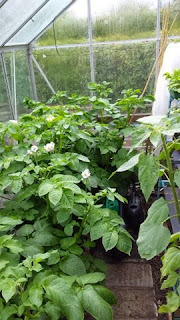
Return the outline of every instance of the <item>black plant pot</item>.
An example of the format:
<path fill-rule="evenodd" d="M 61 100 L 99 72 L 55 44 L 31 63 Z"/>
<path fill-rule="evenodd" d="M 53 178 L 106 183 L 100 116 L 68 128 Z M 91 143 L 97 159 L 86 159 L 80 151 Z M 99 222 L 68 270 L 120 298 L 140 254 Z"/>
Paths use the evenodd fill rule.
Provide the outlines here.
<path fill-rule="evenodd" d="M 128 229 L 130 229 L 136 234 L 138 234 L 140 226 L 140 225 L 144 220 L 144 216 L 141 199 L 136 193 L 136 191 L 133 191 L 131 195 L 128 198 L 128 204 L 124 206 L 123 214 L 123 218 Z"/>

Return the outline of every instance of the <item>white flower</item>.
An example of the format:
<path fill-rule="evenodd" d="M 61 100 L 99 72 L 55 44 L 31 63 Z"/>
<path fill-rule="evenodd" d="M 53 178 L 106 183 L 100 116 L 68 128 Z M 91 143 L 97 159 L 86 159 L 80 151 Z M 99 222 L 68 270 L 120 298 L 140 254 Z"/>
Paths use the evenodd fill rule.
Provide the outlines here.
<path fill-rule="evenodd" d="M 43 58 L 46 58 L 46 56 L 47 55 L 43 54 Z"/>
<path fill-rule="evenodd" d="M 27 154 L 30 155 L 32 155 L 32 151 L 31 150 L 27 150 Z"/>
<path fill-rule="evenodd" d="M 89 178 L 91 174 L 90 173 L 89 169 L 85 169 L 81 174 L 83 178 L 84 179 L 85 179 Z"/>
<path fill-rule="evenodd" d="M 48 152 L 54 151 L 55 144 L 53 143 L 55 142 L 49 142 L 51 143 L 47 143 L 44 147 L 44 149 Z"/>
<path fill-rule="evenodd" d="M 9 120 L 9 123 L 16 124 L 19 122 L 16 120 Z"/>
<path fill-rule="evenodd" d="M 46 119 L 47 122 L 51 122 L 56 118 L 52 115 L 49 115 Z"/>
<path fill-rule="evenodd" d="M 31 152 L 36 153 L 38 151 L 38 147 L 35 145 L 34 144 L 31 148 Z"/>

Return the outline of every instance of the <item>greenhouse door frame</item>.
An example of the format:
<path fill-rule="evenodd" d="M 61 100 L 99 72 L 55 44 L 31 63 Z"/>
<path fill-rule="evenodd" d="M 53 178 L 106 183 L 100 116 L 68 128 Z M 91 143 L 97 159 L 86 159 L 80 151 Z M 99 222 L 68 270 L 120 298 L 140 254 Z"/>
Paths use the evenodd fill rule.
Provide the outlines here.
<path fill-rule="evenodd" d="M 4 54 L 3 52 L 0 52 L 0 59 L 2 67 L 2 71 L 3 73 L 5 86 L 8 100 L 10 108 L 11 113 L 14 120 L 16 118 L 15 113 L 15 111 L 13 101 L 11 89 L 8 76 L 7 68 L 5 59 Z"/>

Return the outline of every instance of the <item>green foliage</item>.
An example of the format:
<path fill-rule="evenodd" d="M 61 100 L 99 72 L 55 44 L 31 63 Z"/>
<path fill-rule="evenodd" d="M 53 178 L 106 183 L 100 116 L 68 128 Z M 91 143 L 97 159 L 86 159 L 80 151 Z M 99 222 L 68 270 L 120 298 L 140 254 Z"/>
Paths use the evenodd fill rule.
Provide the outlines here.
<path fill-rule="evenodd" d="M 140 158 L 139 159 L 139 167 L 138 174 L 141 187 L 143 193 L 145 197 L 146 201 L 148 201 L 149 197 L 151 194 L 156 184 L 159 177 L 159 173 L 160 167 L 158 160 L 153 155 L 149 155 L 141 154 Z"/>
<path fill-rule="evenodd" d="M 166 201 L 162 198 L 160 198 L 160 199 L 154 202 L 148 211 L 148 215 L 144 223 L 141 224 L 140 229 L 139 236 L 137 242 L 139 252 L 141 256 L 142 257 L 147 259 L 148 260 L 152 258 L 160 253 L 164 250 L 165 250 L 169 243 L 170 237 L 170 232 L 167 227 L 164 227 L 163 223 L 168 217 L 169 210 Z M 148 238 L 148 243 L 147 241 Z"/>
<path fill-rule="evenodd" d="M 120 161 L 120 155 L 118 151 L 122 150 L 124 135 L 122 130 L 127 127 L 127 116 L 120 106 L 111 104 L 108 96 L 104 99 L 107 92 L 107 84 L 103 83 L 102 87 L 97 85 L 98 90 L 93 97 L 66 97 L 68 105 L 64 105 L 62 99 L 59 106 L 49 106 L 26 99 L 26 104 L 33 109 L 31 113 L 22 115 L 17 122 L 0 123 L 0 147 L 3 151 L 0 155 L 0 188 L 1 196 L 5 198 L 4 208 L 0 208 L 0 290 L 1 294 L 0 315 L 2 319 L 57 319 L 82 320 L 86 311 L 97 319 L 113 319 L 111 305 L 116 302 L 113 294 L 104 287 L 105 267 L 103 262 L 92 257 L 91 250 L 95 245 L 95 241 L 101 238 L 106 251 L 115 247 L 130 255 L 132 238 L 128 232 L 123 229 L 124 222 L 117 212 L 104 208 L 104 198 L 126 202 L 125 198 L 119 194 L 125 179 L 128 186 L 131 176 L 131 171 L 127 179 L 118 173 L 119 177 L 108 178 L 115 169 L 116 161 Z M 110 123 L 106 123 L 108 116 L 112 119 Z M 121 153 L 127 156 L 127 152 Z M 86 100 L 86 105 L 82 108 Z"/>
<path fill-rule="evenodd" d="M 157 182 L 158 178 L 164 175 L 169 181 L 173 196 L 173 200 L 176 211 L 176 215 L 180 222 L 180 206 L 176 190 L 176 184 L 179 188 L 179 180 L 180 170 L 172 168 L 171 159 L 171 155 L 174 150 L 179 150 L 179 142 L 180 144 L 179 137 L 166 144 L 165 135 L 173 135 L 180 132 L 180 113 L 178 108 L 174 108 L 170 112 L 168 116 L 164 116 L 154 117 L 152 116 L 139 119 L 140 125 L 134 128 L 132 136 L 131 151 L 138 147 L 142 148 L 143 144 L 148 137 L 152 144 L 156 149 L 161 143 L 162 147 L 161 153 L 156 156 L 156 152 L 148 147 L 145 154 L 144 151 L 132 157 L 126 164 L 122 164 L 117 171 L 124 171 L 135 165 L 138 167 L 138 175 L 142 191 L 147 202 Z M 180 266 L 180 249 L 178 243 L 180 234 L 178 233 L 171 236 L 170 232 L 165 223 L 169 218 L 170 220 L 168 203 L 162 198 L 160 198 L 153 203 L 148 211 L 147 219 L 141 224 L 139 234 L 137 241 L 138 249 L 141 257 L 148 260 L 159 254 L 167 249 L 162 259 L 163 266 L 161 269 L 162 278 L 163 280 L 162 289 L 175 287 L 176 291 L 167 293 L 167 304 L 160 307 L 158 312 L 173 312 L 179 308 L 180 304 L 180 291 L 178 270 Z"/>
<path fill-rule="evenodd" d="M 168 87 L 171 93 L 175 92 L 180 93 L 180 69 L 175 69 L 177 70 L 174 70 L 172 74 L 171 74 L 167 72 L 164 74 L 167 81 L 168 80 L 169 80 Z"/>

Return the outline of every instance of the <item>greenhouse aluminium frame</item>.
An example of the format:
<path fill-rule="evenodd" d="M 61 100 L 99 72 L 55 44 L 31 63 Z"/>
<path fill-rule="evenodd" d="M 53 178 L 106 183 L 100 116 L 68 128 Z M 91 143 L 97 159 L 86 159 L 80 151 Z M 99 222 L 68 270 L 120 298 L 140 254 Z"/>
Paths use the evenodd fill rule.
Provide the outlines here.
<path fill-rule="evenodd" d="M 24 0 L 0 0 L 0 58 L 8 100 L 8 101 L 13 119 L 17 119 L 18 114 L 17 111 L 16 84 L 16 70 L 15 51 L 26 50 L 31 86 L 32 98 L 38 100 L 35 80 L 34 67 L 38 70 L 53 94 L 56 92 L 44 72 L 35 58 L 33 54 L 33 50 L 42 50 L 61 49 L 83 47 L 89 48 L 90 74 L 91 81 L 95 81 L 94 48 L 102 45 L 123 44 L 133 44 L 145 42 L 156 42 L 156 60 L 159 54 L 160 42 L 160 20 L 161 0 L 157 0 L 156 36 L 152 38 L 117 41 L 94 42 L 93 39 L 92 14 L 91 9 L 91 0 L 83 0 L 87 1 L 88 15 L 88 38 L 87 43 L 77 44 L 72 44 L 52 46 L 34 46 L 34 42 L 38 39 L 53 22 L 58 17 L 73 4 L 77 0 L 29 0 L 24 7 Z M 9 83 L 9 79 L 5 57 L 5 52 L 12 52 L 11 66 L 13 77 L 12 85 Z M 173 36 L 169 39 L 180 39 L 180 36 Z M 156 74 L 159 72 L 156 66 Z"/>

